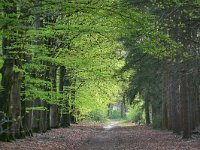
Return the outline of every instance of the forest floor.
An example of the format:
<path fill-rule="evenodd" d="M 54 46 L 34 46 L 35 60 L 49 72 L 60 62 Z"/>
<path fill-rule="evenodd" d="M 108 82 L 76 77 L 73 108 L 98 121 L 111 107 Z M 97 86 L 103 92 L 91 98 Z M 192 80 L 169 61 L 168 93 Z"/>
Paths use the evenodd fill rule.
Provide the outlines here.
<path fill-rule="evenodd" d="M 154 130 L 150 127 L 146 126 L 131 126 L 128 124 L 125 126 L 117 126 L 118 122 L 112 123 L 111 127 L 108 128 L 104 127 L 95 125 L 73 125 L 68 128 L 52 129 L 46 133 L 40 134 L 36 134 L 32 137 L 28 137 L 25 139 L 20 139 L 10 143 L 0 142 L 0 150 L 200 150 L 200 136 L 195 136 L 189 140 L 184 140 L 180 137 L 168 131 Z"/>

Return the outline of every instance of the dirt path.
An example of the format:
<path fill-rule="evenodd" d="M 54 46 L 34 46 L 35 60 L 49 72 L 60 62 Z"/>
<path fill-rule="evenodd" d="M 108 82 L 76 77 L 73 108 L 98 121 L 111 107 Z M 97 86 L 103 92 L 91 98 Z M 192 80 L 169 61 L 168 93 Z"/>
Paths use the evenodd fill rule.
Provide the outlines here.
<path fill-rule="evenodd" d="M 186 141 L 168 131 L 163 131 L 153 130 L 149 127 L 143 126 L 135 126 L 117 127 L 106 129 L 102 127 L 98 126 L 86 126 L 76 125 L 69 128 L 58 129 L 54 129 L 44 134 L 36 134 L 32 137 L 15 141 L 16 142 L 8 143 L 0 142 L 0 150 L 200 150 L 200 137 L 197 136 L 190 140 Z"/>
<path fill-rule="evenodd" d="M 151 128 L 142 126 L 137 126 L 135 127 L 116 127 L 109 130 L 96 131 L 87 141 L 81 148 L 80 150 L 200 150 L 200 141 L 199 137 L 191 140 L 186 141 L 181 139 L 181 137 L 179 137 L 169 132 L 164 131 L 164 132 L 153 130 Z"/>
<path fill-rule="evenodd" d="M 102 127 L 105 128 L 103 129 L 109 130 L 115 127 L 119 124 L 119 121 L 113 121 L 108 124 Z"/>

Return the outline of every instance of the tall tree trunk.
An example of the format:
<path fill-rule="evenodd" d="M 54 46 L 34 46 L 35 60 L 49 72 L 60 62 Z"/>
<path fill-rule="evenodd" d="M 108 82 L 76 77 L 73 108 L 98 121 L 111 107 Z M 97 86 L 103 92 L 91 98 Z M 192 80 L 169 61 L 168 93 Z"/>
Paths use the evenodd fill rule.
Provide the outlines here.
<path fill-rule="evenodd" d="M 167 116 L 168 120 L 168 126 L 167 126 L 169 130 L 172 130 L 173 122 L 173 117 L 172 102 L 172 85 L 173 87 L 172 83 L 173 85 L 172 81 L 172 77 L 170 71 L 168 71 L 167 74 L 167 96 L 166 94 L 167 98 L 167 111 L 168 109 L 167 113 L 168 112 Z"/>
<path fill-rule="evenodd" d="M 113 104 L 108 104 L 108 115 L 107 113 L 109 119 L 110 117 L 111 119 L 112 115 Z"/>
<path fill-rule="evenodd" d="M 59 126 L 59 109 L 57 104 L 51 104 L 50 107 L 50 127 L 53 128 L 58 128 Z M 57 78 L 56 74 L 57 70 L 56 66 L 53 65 L 50 70 L 50 74 L 51 74 L 50 76 L 52 84 L 52 91 L 55 92 L 57 91 L 56 80 L 56 76 Z"/>
<path fill-rule="evenodd" d="M 21 83 L 22 76 L 20 72 L 14 71 L 14 66 L 20 67 L 21 63 L 20 62 L 20 55 L 17 53 L 18 57 L 13 55 L 12 52 L 19 52 L 21 50 L 14 48 L 16 44 L 17 34 L 17 30 L 10 30 L 10 28 L 15 27 L 14 23 L 17 19 L 16 15 L 12 15 L 17 13 L 17 4 L 12 0 L 10 0 L 10 4 L 9 6 L 6 2 L 3 7 L 4 14 L 10 17 L 10 19 L 13 19 L 11 23 L 4 26 L 3 28 L 3 32 L 7 32 L 7 37 L 3 37 L 2 45 L 4 60 L 3 66 L 1 71 L 2 75 L 2 79 L 1 84 L 4 89 L 0 94 L 0 111 L 4 112 L 7 116 L 12 122 L 4 126 L 5 128 L 9 129 L 8 131 L 0 135 L 0 140 L 3 140 L 8 141 L 13 139 L 22 137 L 23 135 L 23 130 L 21 112 L 21 99 L 20 95 Z"/>
<path fill-rule="evenodd" d="M 191 138 L 191 129 L 190 125 L 189 110 L 189 103 L 188 99 L 189 101 L 188 92 L 188 80 L 187 76 L 188 76 L 186 71 L 184 69 L 181 73 L 181 77 L 180 90 L 180 94 L 181 106 L 182 118 L 183 134 L 183 138 Z"/>
<path fill-rule="evenodd" d="M 153 128 L 161 128 L 162 127 L 162 123 L 161 116 L 162 118 L 161 113 L 161 109 L 159 105 L 159 104 L 154 105 L 156 104 L 151 104 L 152 110 L 152 122 Z"/>
<path fill-rule="evenodd" d="M 23 124 L 25 132 L 25 135 L 29 136 L 33 136 L 32 131 L 32 124 L 33 110 L 26 111 L 27 106 L 28 108 L 33 106 L 33 101 L 22 101 L 22 109 L 23 113 L 22 111 L 23 117 Z"/>
<path fill-rule="evenodd" d="M 179 104 L 178 105 L 179 99 L 178 101 L 179 96 L 178 87 L 178 78 L 176 74 L 172 71 L 172 110 L 173 114 L 172 118 L 173 116 L 172 120 L 173 124 L 172 122 L 172 128 L 174 132 L 175 133 L 180 134 L 181 129 L 180 122 L 180 110 L 178 106 Z"/>
<path fill-rule="evenodd" d="M 61 100 L 62 102 L 61 119 L 61 127 L 65 127 L 70 126 L 70 118 L 69 105 L 68 101 L 67 92 L 68 91 L 64 90 L 64 86 L 69 86 L 68 80 L 66 78 L 66 70 L 64 66 L 61 66 L 60 69 L 60 80 L 59 89 L 60 93 L 64 94 L 63 95 L 63 99 Z"/>
<path fill-rule="evenodd" d="M 166 73 L 164 73 L 162 79 L 162 83 L 163 81 L 162 86 L 162 128 L 167 129 L 168 127 L 168 116 L 167 101 L 167 77 Z"/>
<path fill-rule="evenodd" d="M 72 103 L 71 108 L 71 114 L 70 112 L 71 123 L 76 123 L 77 122 L 76 117 L 77 112 L 75 107 L 76 93 L 76 79 L 72 79 L 71 82 L 72 86 L 71 93 L 71 105 Z"/>
<path fill-rule="evenodd" d="M 121 104 L 121 118 L 126 118 L 126 105 L 125 96 L 123 96 Z"/>
<path fill-rule="evenodd" d="M 42 101 L 42 106 L 46 108 L 46 110 L 44 111 L 42 111 L 43 121 L 43 132 L 45 132 L 50 129 L 50 106 L 49 102 L 47 102 L 43 100 Z M 50 82 L 51 82 L 51 64 L 48 62 L 44 62 L 44 66 L 45 65 L 47 69 L 45 70 L 43 80 Z M 47 84 L 44 88 L 44 91 L 49 92 L 51 91 L 51 89 Z M 51 97 L 50 93 L 49 95 L 48 93 L 49 98 Z"/>
<path fill-rule="evenodd" d="M 50 107 L 50 127 L 53 128 L 58 128 L 59 126 L 59 110 L 57 105 L 56 104 L 52 104 Z"/>
<path fill-rule="evenodd" d="M 40 114 L 40 110 L 33 110 L 32 115 L 32 128 L 33 132 L 40 132 L 39 124 Z M 40 100 L 39 99 L 35 99 L 34 101 L 33 99 L 33 103 L 32 107 L 40 107 L 41 105 L 40 104 Z"/>
<path fill-rule="evenodd" d="M 147 125 L 149 125 L 151 123 L 150 118 L 150 113 L 149 106 L 150 108 L 149 101 L 147 100 L 145 100 L 145 105 L 144 103 L 145 107 L 145 120 Z"/>
<path fill-rule="evenodd" d="M 1 92 L 0 97 L 0 103 L 1 103 L 0 107 L 0 111 L 1 111 L 11 120 L 15 119 L 16 118 L 12 118 L 12 108 L 13 102 L 11 102 L 11 92 L 13 81 L 13 64 L 14 66 L 13 60 L 7 59 L 3 61 L 4 62 L 2 70 L 2 79 L 1 83 L 3 88 L 4 86 L 4 90 Z M 2 127 L 4 127 L 3 130 L 7 130 L 6 132 L 0 135 L 0 140 L 3 140 L 8 141 L 16 138 L 11 134 L 10 128 L 11 130 L 11 126 L 10 122 L 9 124 L 5 123 L 7 124 Z"/>
<path fill-rule="evenodd" d="M 14 124 L 13 122 L 11 130 L 12 132 L 14 137 L 19 138 L 24 137 L 24 132 L 22 124 L 21 109 L 21 96 L 20 94 L 21 88 L 22 74 L 19 72 L 14 72 L 13 79 L 13 84 L 11 88 L 11 101 L 10 112 L 12 113 L 12 117 L 14 120 Z"/>

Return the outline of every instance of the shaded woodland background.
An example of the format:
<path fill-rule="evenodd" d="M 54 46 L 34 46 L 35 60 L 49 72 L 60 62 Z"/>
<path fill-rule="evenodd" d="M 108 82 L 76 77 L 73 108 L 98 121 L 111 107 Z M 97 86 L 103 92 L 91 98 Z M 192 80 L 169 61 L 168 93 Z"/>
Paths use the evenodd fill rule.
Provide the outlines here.
<path fill-rule="evenodd" d="M 136 105 L 139 99 L 143 101 L 139 107 L 144 110 L 146 124 L 151 124 L 156 128 L 168 129 L 178 134 L 182 134 L 184 138 L 190 138 L 193 132 L 197 132 L 200 120 L 199 89 L 199 42 L 200 2 L 196 0 L 168 0 L 164 1 L 130 0 L 120 0 L 116 1 L 106 0 L 79 0 L 75 1 L 53 0 L 35 1 L 23 0 L 1 0 L 0 5 L 0 59 L 1 70 L 0 107 L 0 139 L 6 141 L 31 136 L 33 132 L 45 132 L 51 128 L 66 127 L 73 123 L 78 122 L 95 114 L 101 114 L 105 119 L 109 111 L 109 107 L 118 100 L 125 106 Z"/>

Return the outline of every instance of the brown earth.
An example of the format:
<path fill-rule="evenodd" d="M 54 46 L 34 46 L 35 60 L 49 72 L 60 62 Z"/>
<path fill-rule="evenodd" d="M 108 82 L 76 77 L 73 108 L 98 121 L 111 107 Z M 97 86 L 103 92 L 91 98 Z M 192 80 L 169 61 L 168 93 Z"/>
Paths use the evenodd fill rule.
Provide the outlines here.
<path fill-rule="evenodd" d="M 111 129 L 104 129 L 103 127 L 99 126 L 74 125 L 69 128 L 54 129 L 47 132 L 43 134 L 34 134 L 34 137 L 29 137 L 25 139 L 21 139 L 11 143 L 0 142 L 0 150 L 200 150 L 200 136 L 196 135 L 192 139 L 188 140 L 184 140 L 180 137 L 168 131 L 153 130 L 151 127 L 143 126 L 135 126 L 115 127 Z"/>

